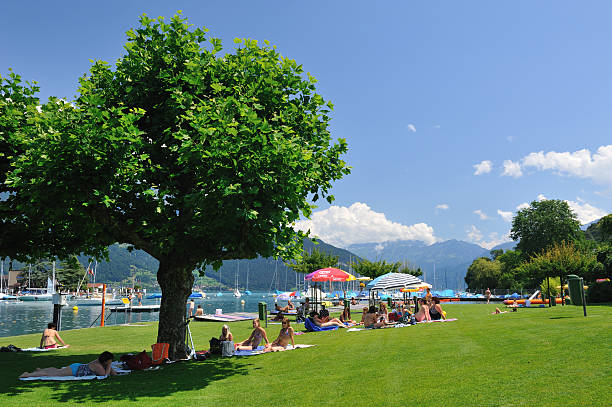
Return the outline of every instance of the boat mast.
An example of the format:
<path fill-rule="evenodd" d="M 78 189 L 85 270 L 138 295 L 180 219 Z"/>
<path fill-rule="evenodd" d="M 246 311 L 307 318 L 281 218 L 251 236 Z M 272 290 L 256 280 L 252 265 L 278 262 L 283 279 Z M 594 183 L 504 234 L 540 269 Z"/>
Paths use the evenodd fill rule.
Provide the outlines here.
<path fill-rule="evenodd" d="M 247 261 L 247 267 L 246 284 L 246 289 L 248 292 L 249 272 L 249 264 Z"/>
<path fill-rule="evenodd" d="M 4 258 L 2 258 L 0 262 L 0 292 L 2 292 L 3 288 L 3 272 Z"/>

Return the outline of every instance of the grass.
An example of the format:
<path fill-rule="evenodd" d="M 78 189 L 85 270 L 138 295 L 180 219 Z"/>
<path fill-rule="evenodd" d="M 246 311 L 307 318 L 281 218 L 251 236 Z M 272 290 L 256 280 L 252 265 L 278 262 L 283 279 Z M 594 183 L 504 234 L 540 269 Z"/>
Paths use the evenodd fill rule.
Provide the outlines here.
<path fill-rule="evenodd" d="M 3 406 L 32 405 L 44 403 L 132 405 L 230 405 L 353 406 L 413 405 L 438 406 L 588 406 L 612 405 L 610 382 L 612 378 L 612 306 L 606 305 L 588 307 L 588 318 L 582 317 L 582 308 L 573 306 L 530 309 L 521 309 L 516 313 L 490 315 L 495 305 L 453 305 L 444 306 L 450 317 L 459 318 L 456 322 L 421 324 L 413 327 L 356 332 L 334 331 L 296 336 L 296 343 L 317 344 L 313 348 L 242 358 L 222 358 L 201 362 L 183 362 L 165 366 L 161 370 L 86 382 L 22 382 L 16 378 L 21 372 L 39 367 L 60 366 L 93 360 L 102 350 L 109 350 L 117 355 L 149 349 L 156 337 L 156 324 L 83 329 L 63 332 L 62 337 L 71 345 L 70 349 L 44 353 L 0 353 L 0 391 Z M 207 323 L 191 323 L 197 349 L 207 348 L 210 337 L 219 335 L 221 324 Z M 34 346 L 38 344 L 39 334 L 0 338 L 0 345 Z M 250 331 L 250 322 L 231 323 L 232 330 L 237 339 L 246 338 Z M 269 325 L 267 330 L 270 341 L 276 337 L 281 325 Z"/>

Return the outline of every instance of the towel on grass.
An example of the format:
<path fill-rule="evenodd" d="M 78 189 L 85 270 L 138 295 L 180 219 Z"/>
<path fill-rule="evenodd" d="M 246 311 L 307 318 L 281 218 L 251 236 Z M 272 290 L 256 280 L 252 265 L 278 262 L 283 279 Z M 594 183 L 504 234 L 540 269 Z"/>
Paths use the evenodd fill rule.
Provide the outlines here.
<path fill-rule="evenodd" d="M 351 328 L 347 329 L 347 332 L 353 332 L 369 330 L 378 329 L 396 328 L 400 328 L 412 326 L 411 324 L 398 323 L 398 324 L 393 325 L 389 325 L 383 328 L 367 328 L 363 327 L 359 328 Z M 436 322 L 450 322 L 455 321 L 458 319 L 454 318 L 452 319 L 445 319 L 447 320 L 442 319 L 438 320 L 426 321 L 417 322 L 417 324 L 429 323 Z"/>
<path fill-rule="evenodd" d="M 265 353 L 263 352 L 264 346 L 260 346 L 256 349 L 252 350 L 236 350 L 234 354 L 234 356 L 250 356 L 257 355 Z M 293 345 L 295 346 L 290 345 L 286 348 L 282 350 L 278 350 L 281 351 L 287 351 L 296 349 L 305 348 L 311 347 L 316 345 L 299 344 Z M 270 352 L 268 353 L 272 353 L 274 352 Z"/>
<path fill-rule="evenodd" d="M 43 352 L 55 350 L 64 349 L 68 347 L 66 346 L 61 346 L 59 347 L 46 349 L 44 348 L 40 348 L 36 347 L 30 348 L 21 349 L 22 351 L 39 352 Z"/>
<path fill-rule="evenodd" d="M 50 381 L 63 381 L 86 380 L 98 379 L 101 380 L 106 378 L 109 376 L 101 376 L 92 375 L 88 376 L 82 376 L 78 377 L 74 376 L 50 376 L 32 377 L 20 378 L 20 380 L 25 381 L 41 380 Z M 112 368 L 120 375 L 128 374 L 132 371 L 123 369 L 123 363 L 118 361 L 112 363 Z"/>

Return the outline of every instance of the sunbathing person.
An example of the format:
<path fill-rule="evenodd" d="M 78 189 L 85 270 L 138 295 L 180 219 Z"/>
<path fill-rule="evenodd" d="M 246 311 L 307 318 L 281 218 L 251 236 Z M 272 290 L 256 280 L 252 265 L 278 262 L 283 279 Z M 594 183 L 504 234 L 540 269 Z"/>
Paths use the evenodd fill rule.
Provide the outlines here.
<path fill-rule="evenodd" d="M 226 324 L 224 324 L 222 328 L 222 332 L 219 338 L 220 341 L 233 341 L 233 335 L 230 331 L 230 329 L 228 325 Z"/>
<path fill-rule="evenodd" d="M 345 328 L 348 327 L 338 319 L 336 318 L 329 319 L 328 321 L 324 321 L 315 310 L 311 311 L 310 316 L 315 325 L 320 326 L 318 327 L 337 326 Z"/>
<path fill-rule="evenodd" d="M 357 300 L 353 297 L 351 297 L 351 305 L 358 305 L 358 304 Z"/>
<path fill-rule="evenodd" d="M 384 315 L 385 320 L 388 321 L 388 312 L 387 305 L 386 303 L 381 301 L 379 304 L 379 313 L 378 311 L 379 316 Z"/>
<path fill-rule="evenodd" d="M 278 311 L 276 315 L 270 320 L 273 321 L 282 321 L 284 318 L 283 312 L 282 311 Z"/>
<path fill-rule="evenodd" d="M 259 318 L 253 319 L 253 330 L 249 338 L 244 341 L 236 343 L 236 350 L 252 350 L 257 348 L 263 339 L 266 345 L 269 343 L 265 330 L 260 326 L 260 322 Z"/>
<path fill-rule="evenodd" d="M 350 308 L 346 307 L 342 312 L 339 318 L 340 321 L 345 324 L 350 324 L 355 325 L 357 324 L 356 321 L 355 321 L 351 319 Z"/>
<path fill-rule="evenodd" d="M 275 304 L 275 310 L 279 312 L 287 312 L 291 309 L 289 303 L 287 306 L 281 307 L 277 304 Z M 291 305 L 293 305 L 292 303 Z M 290 304 L 290 301 L 289 302 Z"/>
<path fill-rule="evenodd" d="M 60 368 L 51 367 L 42 369 L 38 368 L 33 372 L 25 372 L 20 375 L 19 378 L 34 377 L 59 376 L 73 376 L 77 377 L 88 376 L 101 376 L 116 375 L 116 372 L 112 369 L 111 364 L 114 358 L 113 354 L 107 351 L 105 351 L 95 360 L 86 364 L 74 363 L 68 366 Z"/>
<path fill-rule="evenodd" d="M 295 307 L 291 300 L 288 300 L 287 306 L 289 310 L 294 310 L 295 308 Z"/>
<path fill-rule="evenodd" d="M 264 352 L 279 351 L 286 349 L 290 342 L 293 347 L 295 345 L 293 336 L 294 334 L 294 329 L 290 326 L 290 322 L 288 318 L 284 318 L 282 322 L 282 327 L 278 336 L 272 343 L 268 345 L 264 348 Z"/>
<path fill-rule="evenodd" d="M 442 309 L 440 305 L 440 299 L 437 297 L 433 297 L 432 300 L 432 304 L 430 308 L 429 309 L 429 313 L 431 320 L 438 320 L 443 319 L 445 320 L 446 318 Z"/>
<path fill-rule="evenodd" d="M 418 312 L 414 315 L 417 322 L 427 321 L 430 322 L 431 320 L 430 314 L 429 312 L 429 308 L 426 304 L 424 299 L 423 298 L 419 298 L 418 302 L 419 306 L 419 308 Z"/>
<path fill-rule="evenodd" d="M 364 326 L 369 329 L 376 328 L 383 328 L 388 324 L 384 321 L 384 317 L 380 316 L 379 315 L 375 306 L 371 305 L 369 308 L 367 313 L 364 318 Z"/>
<path fill-rule="evenodd" d="M 195 316 L 203 316 L 204 314 L 203 310 L 201 305 L 198 305 L 195 313 Z"/>
<path fill-rule="evenodd" d="M 68 347 L 68 346 L 59 335 L 57 331 L 57 327 L 55 323 L 52 322 L 48 324 L 48 328 L 44 330 L 41 339 L 39 348 L 44 349 L 50 349 L 57 348 L 57 340 L 64 346 Z"/>
<path fill-rule="evenodd" d="M 490 314 L 501 314 L 509 312 L 507 311 L 502 311 L 498 308 L 496 308 L 495 311 L 494 311 Z"/>

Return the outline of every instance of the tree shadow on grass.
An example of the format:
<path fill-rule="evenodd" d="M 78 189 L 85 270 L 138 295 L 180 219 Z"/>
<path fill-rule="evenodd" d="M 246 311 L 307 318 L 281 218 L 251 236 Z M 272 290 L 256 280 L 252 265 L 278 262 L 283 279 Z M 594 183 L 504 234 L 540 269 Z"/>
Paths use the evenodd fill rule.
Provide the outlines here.
<path fill-rule="evenodd" d="M 20 369 L 9 369 L 15 374 L 8 377 L 6 370 L 2 374 L 4 398 L 17 397 L 22 394 L 36 391 L 41 388 L 50 388 L 52 393 L 47 398 L 59 402 L 86 403 L 90 402 L 135 401 L 142 397 L 168 397 L 174 393 L 201 389 L 218 380 L 223 380 L 236 375 L 246 375 L 253 369 L 244 358 L 212 358 L 205 361 L 187 361 L 164 365 L 159 370 L 147 371 L 134 371 L 129 375 L 112 376 L 102 380 L 60 381 L 21 381 L 16 377 L 24 371 L 32 371 L 35 367 L 66 366 L 77 361 L 82 362 L 94 360 L 99 354 L 63 355 L 55 354 L 45 358 L 38 355 L 33 359 L 27 352 L 7 354 L 10 360 L 6 360 L 5 368 L 18 365 Z M 32 365 L 34 359 L 36 364 Z"/>

